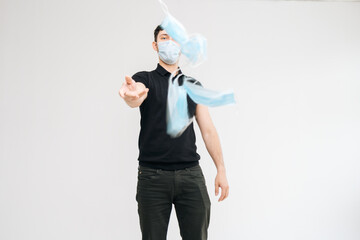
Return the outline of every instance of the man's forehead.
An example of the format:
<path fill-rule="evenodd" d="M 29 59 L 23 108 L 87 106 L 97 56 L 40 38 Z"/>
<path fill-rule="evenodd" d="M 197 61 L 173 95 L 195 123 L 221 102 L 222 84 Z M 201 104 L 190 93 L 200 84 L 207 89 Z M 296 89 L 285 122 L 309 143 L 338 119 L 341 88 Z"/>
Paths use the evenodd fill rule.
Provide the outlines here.
<path fill-rule="evenodd" d="M 159 35 L 168 35 L 166 31 L 165 30 L 161 30 L 159 33 Z"/>

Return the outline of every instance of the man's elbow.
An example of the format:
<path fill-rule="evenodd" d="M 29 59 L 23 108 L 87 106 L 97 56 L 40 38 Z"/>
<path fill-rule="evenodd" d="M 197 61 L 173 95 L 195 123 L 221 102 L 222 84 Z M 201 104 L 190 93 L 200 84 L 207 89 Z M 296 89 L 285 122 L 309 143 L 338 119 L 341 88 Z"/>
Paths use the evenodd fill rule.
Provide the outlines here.
<path fill-rule="evenodd" d="M 211 138 L 217 135 L 217 132 L 215 127 L 213 126 L 211 127 L 209 127 L 205 129 L 202 131 L 202 135 L 204 139 L 207 138 Z"/>

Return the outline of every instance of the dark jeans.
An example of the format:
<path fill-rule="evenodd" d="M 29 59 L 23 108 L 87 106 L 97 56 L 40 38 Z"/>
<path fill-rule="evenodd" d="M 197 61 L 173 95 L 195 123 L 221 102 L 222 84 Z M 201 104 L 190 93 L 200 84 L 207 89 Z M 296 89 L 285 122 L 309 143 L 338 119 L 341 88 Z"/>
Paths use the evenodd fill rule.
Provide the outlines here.
<path fill-rule="evenodd" d="M 210 212 L 211 204 L 204 176 L 200 165 L 184 169 L 171 171 L 146 167 L 138 165 L 138 178 L 136 200 L 138 203 L 138 211 L 140 222 L 140 226 L 142 234 L 142 240 L 166 240 L 168 225 L 172 208 L 173 203 L 175 208 L 181 235 L 183 240 L 204 240 L 208 238 L 207 232 L 210 220 Z"/>

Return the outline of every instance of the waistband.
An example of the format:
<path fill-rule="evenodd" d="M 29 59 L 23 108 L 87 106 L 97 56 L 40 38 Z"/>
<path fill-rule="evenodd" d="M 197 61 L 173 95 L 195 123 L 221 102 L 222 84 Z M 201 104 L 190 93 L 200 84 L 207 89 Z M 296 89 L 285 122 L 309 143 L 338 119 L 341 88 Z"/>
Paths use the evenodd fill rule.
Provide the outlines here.
<path fill-rule="evenodd" d="M 139 161 L 139 166 L 147 167 L 149 168 L 156 169 L 160 169 L 164 170 L 169 171 L 179 170 L 192 167 L 199 165 L 199 160 L 196 161 L 186 162 L 173 163 L 159 162 L 155 162 Z"/>
<path fill-rule="evenodd" d="M 170 170 L 163 169 L 157 168 L 153 168 L 145 166 L 139 165 L 138 166 L 138 170 L 144 170 L 158 172 L 162 171 L 169 172 L 186 171 L 192 171 L 201 170 L 200 164 L 196 164 L 198 165 L 193 166 L 180 169 Z"/>

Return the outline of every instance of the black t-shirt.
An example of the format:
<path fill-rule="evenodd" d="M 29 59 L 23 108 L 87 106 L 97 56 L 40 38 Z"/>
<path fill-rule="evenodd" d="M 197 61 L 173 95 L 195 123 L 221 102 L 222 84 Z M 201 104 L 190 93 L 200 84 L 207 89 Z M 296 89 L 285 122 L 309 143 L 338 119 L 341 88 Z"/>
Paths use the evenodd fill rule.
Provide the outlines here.
<path fill-rule="evenodd" d="M 142 82 L 149 90 L 147 98 L 143 102 L 140 107 L 141 118 L 140 123 L 141 128 L 138 141 L 139 153 L 138 161 L 139 165 L 167 170 L 183 169 L 187 167 L 191 167 L 199 164 L 200 155 L 197 153 L 196 140 L 193 123 L 190 124 L 180 137 L 174 138 L 170 137 L 166 132 L 167 127 L 166 116 L 167 101 L 169 78 L 171 74 L 158 63 L 156 70 L 150 71 L 142 71 L 135 74 L 131 77 L 137 82 Z M 187 95 L 189 117 L 193 117 L 196 109 L 196 103 Z M 181 76 L 178 83 L 182 86 Z M 198 81 L 196 84 L 201 85 Z"/>

